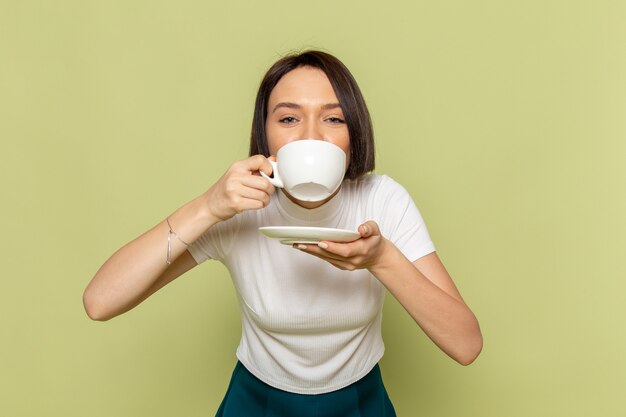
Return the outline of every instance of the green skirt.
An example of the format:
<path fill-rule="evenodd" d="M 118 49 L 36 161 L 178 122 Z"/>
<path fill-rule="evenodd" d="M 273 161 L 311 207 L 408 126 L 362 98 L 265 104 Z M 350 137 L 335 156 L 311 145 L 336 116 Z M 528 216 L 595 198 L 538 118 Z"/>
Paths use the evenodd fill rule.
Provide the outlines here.
<path fill-rule="evenodd" d="M 313 395 L 296 394 L 274 388 L 263 382 L 250 373 L 239 361 L 233 373 L 227 392 L 215 417 L 392 417 L 396 415 L 383 384 L 378 364 L 364 377 L 358 381 L 344 388 L 328 393 Z"/>

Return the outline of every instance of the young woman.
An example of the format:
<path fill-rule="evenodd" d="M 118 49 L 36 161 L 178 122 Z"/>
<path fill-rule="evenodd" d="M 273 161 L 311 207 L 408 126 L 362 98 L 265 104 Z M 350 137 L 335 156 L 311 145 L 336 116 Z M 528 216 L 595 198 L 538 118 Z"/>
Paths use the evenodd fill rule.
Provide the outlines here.
<path fill-rule="evenodd" d="M 471 364 L 482 349 L 482 337 L 476 318 L 462 298 L 438 257 L 420 213 L 405 189 L 388 177 L 368 173 L 374 169 L 374 143 L 370 117 L 360 90 L 347 68 L 336 57 L 316 50 L 284 57 L 273 65 L 263 79 L 256 99 L 249 158 L 236 162 L 205 193 L 175 211 L 149 231 L 121 248 L 101 267 L 83 293 L 86 312 L 93 320 L 106 320 L 130 310 L 166 284 L 207 259 L 219 260 L 229 268 L 239 299 L 243 332 L 237 352 L 238 362 L 217 416 L 391 416 L 396 415 L 383 385 L 377 363 L 385 351 L 381 335 L 381 319 L 385 288 L 399 301 L 423 331 L 448 355 L 463 365 Z M 271 175 L 272 167 L 268 160 L 285 144 L 302 139 L 315 139 L 333 143 L 345 151 L 348 164 L 344 181 L 337 192 L 322 202 L 301 202 L 282 189 L 277 191 L 259 172 Z M 258 233 L 259 226 L 313 226 L 358 230 L 361 237 L 352 243 L 326 242 L 285 246 Z"/>

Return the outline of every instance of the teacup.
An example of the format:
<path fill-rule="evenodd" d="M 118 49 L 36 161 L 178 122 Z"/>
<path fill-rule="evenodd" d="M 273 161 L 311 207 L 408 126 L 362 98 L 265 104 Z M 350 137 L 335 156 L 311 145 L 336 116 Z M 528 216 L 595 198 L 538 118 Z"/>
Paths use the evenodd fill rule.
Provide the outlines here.
<path fill-rule="evenodd" d="M 277 161 L 270 161 L 273 168 L 273 176 L 269 177 L 261 172 L 262 176 L 268 179 L 274 186 L 285 189 L 290 195 L 299 200 L 316 202 L 329 198 L 339 187 L 344 177 L 346 169 L 346 154 L 341 148 L 329 142 L 311 139 L 293 141 L 280 148 L 277 153 Z"/>

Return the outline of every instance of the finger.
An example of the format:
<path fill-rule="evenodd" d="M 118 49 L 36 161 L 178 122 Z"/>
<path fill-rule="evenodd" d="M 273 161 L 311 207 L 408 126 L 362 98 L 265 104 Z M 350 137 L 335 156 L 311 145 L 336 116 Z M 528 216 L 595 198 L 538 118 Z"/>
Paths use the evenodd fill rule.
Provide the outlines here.
<path fill-rule="evenodd" d="M 240 180 L 242 185 L 262 191 L 270 195 L 275 192 L 275 187 L 265 178 L 259 176 L 249 175 L 245 175 Z"/>
<path fill-rule="evenodd" d="M 270 197 L 267 192 L 253 188 L 249 187 L 243 187 L 239 192 L 239 194 L 242 198 L 255 200 L 262 201 L 266 206 L 269 202 Z"/>
<path fill-rule="evenodd" d="M 260 159 L 261 165 L 256 169 L 260 172 L 264 173 L 268 176 L 272 176 L 273 172 L 273 166 L 272 166 L 267 158 L 261 155 L 257 155 L 263 159 Z"/>
<path fill-rule="evenodd" d="M 346 243 L 341 243 L 326 241 L 319 242 L 317 246 L 316 250 L 321 250 L 336 258 L 341 259 L 351 258 L 365 252 L 364 241 L 361 239 L 352 242 Z"/>
<path fill-rule="evenodd" d="M 359 226 L 358 230 L 361 235 L 361 237 L 365 238 L 370 237 L 376 235 L 380 235 L 380 231 L 377 223 L 371 220 Z"/>
<path fill-rule="evenodd" d="M 270 169 L 260 169 L 260 170 L 253 173 L 254 175 L 261 176 L 260 172 L 262 170 L 264 174 L 265 174 L 270 177 L 274 176 L 273 175 L 273 167 L 270 163 L 269 168 Z M 271 161 L 276 162 L 276 156 L 269 156 L 268 158 L 267 156 L 267 161 Z"/>
<path fill-rule="evenodd" d="M 316 257 L 331 264 L 336 267 L 343 270 L 352 270 L 356 269 L 352 263 L 348 262 L 343 259 L 337 259 L 332 257 L 326 256 L 319 252 L 309 251 L 301 248 L 306 245 L 294 245 L 294 248 L 299 249 L 303 252 Z"/>
<path fill-rule="evenodd" d="M 321 242 L 317 245 L 303 245 L 304 247 L 302 249 L 307 252 L 322 256 L 339 261 L 343 261 L 350 260 L 358 253 L 357 249 L 346 247 L 348 245 L 332 242 Z"/>
<path fill-rule="evenodd" d="M 241 212 L 249 210 L 256 210 L 264 208 L 267 204 L 264 201 L 255 199 L 245 198 L 241 198 L 238 203 L 237 208 L 237 212 Z M 269 199 L 268 202 L 269 204 Z"/>
<path fill-rule="evenodd" d="M 250 173 L 261 171 L 270 176 L 273 170 L 272 167 L 267 158 L 259 154 L 260 155 L 255 155 L 244 160 L 240 161 L 240 167 L 244 170 Z"/>

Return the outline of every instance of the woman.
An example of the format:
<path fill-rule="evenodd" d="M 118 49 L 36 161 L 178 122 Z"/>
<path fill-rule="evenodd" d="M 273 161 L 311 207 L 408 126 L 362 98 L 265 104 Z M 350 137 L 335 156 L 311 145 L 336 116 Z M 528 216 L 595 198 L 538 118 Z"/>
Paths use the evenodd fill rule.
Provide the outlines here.
<path fill-rule="evenodd" d="M 242 321 L 242 337 L 237 352 L 238 361 L 226 395 L 218 412 L 219 416 L 303 415 L 336 416 L 375 416 L 396 415 L 381 380 L 378 362 L 384 351 L 380 325 L 385 287 L 403 306 L 425 333 L 448 355 L 465 366 L 475 360 L 483 345 L 477 320 L 465 303 L 437 255 L 421 216 L 407 192 L 389 177 L 370 174 L 374 167 L 374 145 L 370 118 L 360 90 L 347 68 L 333 56 L 316 50 L 284 57 L 272 66 L 262 81 L 256 101 L 249 158 L 236 162 L 202 195 L 184 205 L 152 229 L 117 251 L 100 269 L 85 290 L 84 302 L 88 315 L 95 320 L 107 320 L 133 308 L 156 291 L 207 258 L 219 260 L 228 267 L 238 294 Z M 284 144 L 305 138 L 332 142 L 346 153 L 348 167 L 341 188 L 322 202 L 301 202 L 282 190 L 277 191 L 259 172 L 271 175 L 272 167 L 269 161 Z M 325 242 L 284 246 L 259 234 L 258 227 L 279 225 L 331 227 L 358 230 L 361 237 L 352 243 Z"/>

